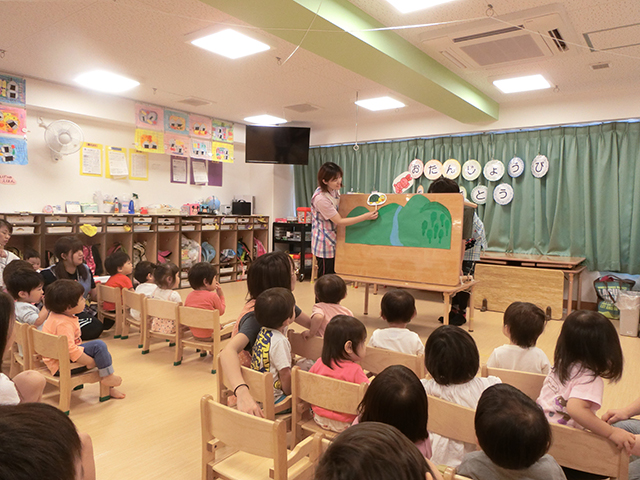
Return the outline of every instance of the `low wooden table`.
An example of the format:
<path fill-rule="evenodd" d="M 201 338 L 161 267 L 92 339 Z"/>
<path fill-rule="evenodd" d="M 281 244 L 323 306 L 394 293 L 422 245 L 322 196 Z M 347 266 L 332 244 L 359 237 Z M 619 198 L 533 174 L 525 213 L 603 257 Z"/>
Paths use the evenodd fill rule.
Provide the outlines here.
<path fill-rule="evenodd" d="M 474 280 L 469 280 L 455 286 L 450 286 L 422 283 L 383 279 L 372 278 L 337 274 L 345 281 L 349 281 L 361 283 L 365 284 L 364 309 L 364 314 L 368 316 L 369 287 L 371 284 L 378 285 L 384 285 L 399 288 L 403 288 L 412 289 L 442 293 L 444 298 L 443 314 L 444 324 L 449 324 L 449 312 L 451 308 L 451 297 L 457 293 L 463 291 L 469 291 L 470 297 L 468 304 L 468 330 L 473 332 L 473 322 L 474 310 L 473 306 L 474 294 L 474 287 L 478 282 Z"/>

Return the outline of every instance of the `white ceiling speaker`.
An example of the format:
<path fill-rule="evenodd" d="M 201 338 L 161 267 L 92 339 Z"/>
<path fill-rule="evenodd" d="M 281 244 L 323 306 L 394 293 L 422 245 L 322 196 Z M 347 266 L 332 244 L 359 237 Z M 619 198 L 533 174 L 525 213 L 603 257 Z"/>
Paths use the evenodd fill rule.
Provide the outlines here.
<path fill-rule="evenodd" d="M 59 161 L 63 155 L 67 155 L 79 151 L 84 140 L 82 129 L 76 123 L 66 120 L 57 120 L 48 125 L 44 124 L 43 120 L 39 117 L 39 125 L 45 129 L 45 142 L 52 152 L 52 157 L 54 161 Z"/>

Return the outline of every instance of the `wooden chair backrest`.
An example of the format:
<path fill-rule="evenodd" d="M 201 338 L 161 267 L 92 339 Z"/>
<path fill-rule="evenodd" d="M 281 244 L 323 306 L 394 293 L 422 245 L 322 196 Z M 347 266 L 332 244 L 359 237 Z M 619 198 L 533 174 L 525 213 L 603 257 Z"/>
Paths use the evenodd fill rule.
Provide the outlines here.
<path fill-rule="evenodd" d="M 178 303 L 159 299 L 145 297 L 146 309 L 146 317 L 157 317 L 172 320 L 178 320 Z"/>
<path fill-rule="evenodd" d="M 287 334 L 291 347 L 292 354 L 309 359 L 314 360 L 314 361 L 321 357 L 322 353 L 323 343 L 324 343 L 323 338 L 317 337 L 312 337 L 305 340 L 301 333 L 289 329 Z"/>
<path fill-rule="evenodd" d="M 534 373 L 495 368 L 489 367 L 484 363 L 481 368 L 481 376 L 485 377 L 490 376 L 495 376 L 501 379 L 503 383 L 513 386 L 517 388 L 535 401 L 538 398 L 544 382 L 546 375 Z"/>
<path fill-rule="evenodd" d="M 614 443 L 605 438 L 590 432 L 557 424 L 551 424 L 552 436 L 552 444 L 548 453 L 562 466 L 620 480 L 628 480 L 629 457 L 624 450 L 619 450 Z"/>
<path fill-rule="evenodd" d="M 33 353 L 41 355 L 41 356 L 58 360 L 60 377 L 68 378 L 71 374 L 71 364 L 69 354 L 67 337 L 64 335 L 54 335 L 40 331 L 34 328 L 30 328 L 28 332 Z"/>
<path fill-rule="evenodd" d="M 121 295 L 121 289 L 116 287 L 112 287 L 98 283 L 97 288 L 98 304 L 101 309 L 102 307 L 102 302 L 105 301 L 113 303 L 117 305 L 121 303 L 122 296 Z"/>
<path fill-rule="evenodd" d="M 220 320 L 219 322 L 220 315 L 218 310 L 209 310 L 198 308 L 179 306 L 179 312 L 180 324 L 185 326 L 206 329 L 220 330 Z"/>
<path fill-rule="evenodd" d="M 424 355 L 413 355 L 375 347 L 367 346 L 365 358 L 361 360 L 360 364 L 362 368 L 376 375 L 389 366 L 394 365 L 401 365 L 405 366 L 414 372 L 420 379 L 425 377 Z"/>
<path fill-rule="evenodd" d="M 442 472 L 443 480 L 472 480 L 471 478 L 457 474 L 455 468 L 446 466 L 442 466 L 440 467 L 444 467 Z"/>
<path fill-rule="evenodd" d="M 475 414 L 475 410 L 428 395 L 428 430 L 439 435 L 455 440 L 467 443 L 476 444 L 474 421 Z"/>
<path fill-rule="evenodd" d="M 293 397 L 292 401 L 296 403 L 302 400 L 316 406 L 337 412 L 354 415 L 358 414 L 357 409 L 369 384 L 365 383 L 360 385 L 331 378 L 303 371 L 297 367 L 292 368 L 292 391 Z"/>
<path fill-rule="evenodd" d="M 136 310 L 142 312 L 144 308 L 144 301 L 145 295 L 141 293 L 137 293 L 131 290 L 123 289 L 122 291 L 123 305 L 126 311 L 127 308 Z"/>
<path fill-rule="evenodd" d="M 29 339 L 28 329 L 33 328 L 28 324 L 15 321 L 13 327 L 14 337 L 13 341 L 22 348 L 22 359 L 25 370 L 31 369 L 32 349 Z M 18 355 L 17 348 L 15 354 Z"/>

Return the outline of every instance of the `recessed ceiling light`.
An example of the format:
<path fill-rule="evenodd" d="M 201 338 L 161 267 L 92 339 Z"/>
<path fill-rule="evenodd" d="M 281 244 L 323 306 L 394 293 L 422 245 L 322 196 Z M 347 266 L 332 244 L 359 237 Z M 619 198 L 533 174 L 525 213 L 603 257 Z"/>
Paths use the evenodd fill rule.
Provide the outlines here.
<path fill-rule="evenodd" d="M 504 93 L 512 93 L 550 88 L 551 84 L 540 74 L 518 77 L 493 81 L 493 84 Z"/>
<path fill-rule="evenodd" d="M 430 8 L 434 6 L 446 3 L 453 1 L 454 0 L 386 0 L 393 6 L 402 13 L 408 13 Z"/>
<path fill-rule="evenodd" d="M 287 123 L 288 120 L 277 117 L 265 114 L 263 115 L 252 116 L 244 118 L 245 121 L 252 124 L 263 125 L 275 125 L 285 123 Z"/>
<path fill-rule="evenodd" d="M 103 70 L 95 70 L 81 74 L 75 78 L 75 82 L 89 89 L 110 93 L 120 93 L 131 89 L 141 84 L 139 82 L 114 73 Z"/>
<path fill-rule="evenodd" d="M 383 97 L 361 100 L 355 102 L 357 105 L 372 111 L 376 111 L 392 109 L 399 108 L 407 106 L 401 102 L 391 98 L 387 96 Z"/>
<path fill-rule="evenodd" d="M 248 36 L 231 29 L 226 29 L 191 41 L 192 44 L 196 46 L 231 59 L 236 59 L 264 51 L 269 50 L 270 46 L 266 44 Z"/>

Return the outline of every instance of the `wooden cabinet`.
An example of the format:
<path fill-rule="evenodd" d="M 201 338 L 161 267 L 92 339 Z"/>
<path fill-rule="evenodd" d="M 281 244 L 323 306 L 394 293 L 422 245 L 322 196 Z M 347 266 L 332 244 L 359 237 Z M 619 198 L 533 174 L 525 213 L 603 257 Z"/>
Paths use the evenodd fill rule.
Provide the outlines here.
<path fill-rule="evenodd" d="M 312 263 L 311 244 L 311 223 L 294 223 L 290 222 L 284 223 L 279 222 L 273 224 L 272 242 L 274 250 L 278 249 L 284 251 L 293 256 L 298 274 L 298 280 L 303 281 L 305 277 L 311 278 Z"/>

